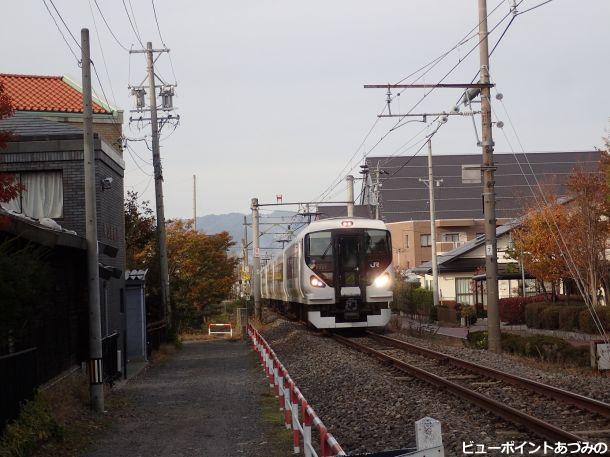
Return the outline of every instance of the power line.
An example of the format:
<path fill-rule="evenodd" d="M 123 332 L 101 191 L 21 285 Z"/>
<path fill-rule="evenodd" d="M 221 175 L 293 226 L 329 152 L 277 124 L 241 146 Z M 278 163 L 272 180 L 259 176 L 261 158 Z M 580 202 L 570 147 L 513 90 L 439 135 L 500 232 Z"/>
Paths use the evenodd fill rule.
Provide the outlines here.
<path fill-rule="evenodd" d="M 542 6 L 554 0 L 547 0 L 543 2 L 530 8 L 515 14 L 520 15 L 526 13 Z"/>
<path fill-rule="evenodd" d="M 48 6 L 45 0 L 42 0 L 43 3 L 54 23 L 58 31 L 62 37 L 67 46 L 71 53 L 73 55 L 79 66 L 81 65 L 81 61 L 75 52 L 72 48 L 70 44 L 54 16 Z"/>
<path fill-rule="evenodd" d="M 342 180 L 342 174 L 346 167 L 348 167 L 364 144 L 377 124 L 379 119 L 377 118 L 359 147 L 335 180 L 316 200 L 327 198 L 326 195 L 334 189 Z M 462 39 L 453 48 L 409 75 L 401 80 L 401 82 L 425 68 L 433 63 L 432 67 L 414 80 L 416 82 L 428 73 L 432 68 L 452 51 L 476 36 L 476 34 L 466 40 Z M 404 119 L 404 115 L 381 137 L 369 151 L 363 154 L 362 159 L 366 158 L 385 138 L 397 128 Z M 456 63 L 441 79 L 438 84 L 442 83 L 480 44 L 481 38 L 478 43 L 469 50 L 467 54 Z M 409 114 L 435 90 L 435 88 L 431 88 L 414 104 L 406 114 Z M 488 33 L 488 35 L 492 33 L 512 12 L 512 11 L 504 16 Z M 491 12 L 487 13 L 487 18 L 497 10 L 503 2 L 502 0 Z M 466 37 L 479 26 L 478 25 L 466 34 Z M 387 105 L 385 105 L 381 113 L 385 112 Z M 397 93 L 400 95 L 405 89 Z M 521 0 L 519 4 L 525 1 Z M 439 118 L 437 117 L 432 123 Z"/>
<path fill-rule="evenodd" d="M 131 28 L 135 35 L 141 46 L 144 47 L 144 45 L 140 37 L 135 28 L 128 10 L 126 5 L 125 0 L 122 0 L 122 3 L 130 24 Z"/>
<path fill-rule="evenodd" d="M 114 106 L 117 105 L 116 101 L 116 97 L 113 88 L 111 79 L 109 74 L 108 67 L 105 57 L 105 55 L 101 41 L 98 28 L 93 9 L 91 2 L 91 0 L 89 0 L 89 6 L 94 26 L 96 34 L 98 40 L 98 44 L 102 58 L 103 63 L 107 79 L 109 84 Z"/>
<path fill-rule="evenodd" d="M 124 50 L 128 52 L 129 52 L 129 49 L 121 43 L 121 42 L 113 31 L 105 17 L 99 5 L 97 0 L 93 0 L 99 12 L 101 17 L 107 28 L 109 32 L 117 44 Z"/>
<path fill-rule="evenodd" d="M 81 49 L 81 46 L 79 42 L 75 37 L 68 26 L 63 18 L 63 17 L 59 12 L 54 3 L 53 0 L 49 0 L 50 3 L 68 32 L 76 44 L 79 49 Z"/>

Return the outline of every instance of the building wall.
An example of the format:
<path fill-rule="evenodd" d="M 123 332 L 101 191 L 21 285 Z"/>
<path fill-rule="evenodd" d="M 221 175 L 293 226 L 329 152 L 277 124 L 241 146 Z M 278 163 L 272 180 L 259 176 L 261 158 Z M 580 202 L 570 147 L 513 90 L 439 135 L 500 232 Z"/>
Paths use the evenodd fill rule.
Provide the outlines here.
<path fill-rule="evenodd" d="M 55 219 L 63 228 L 76 231 L 78 235 L 85 237 L 85 211 L 83 145 L 82 140 L 49 140 L 43 141 L 11 142 L 0 154 L 0 172 L 15 172 L 60 170 L 62 174 L 64 203 L 63 208 L 63 217 Z M 117 268 L 124 272 L 125 268 L 125 238 L 123 196 L 123 168 L 101 149 L 101 141 L 95 138 L 96 168 L 96 203 L 98 240 L 119 250 L 115 258 L 100 253 L 99 259 L 102 264 Z M 100 296 L 102 307 L 102 335 L 110 334 L 123 328 L 120 306 L 122 290 L 124 286 L 124 276 L 119 279 L 113 278 L 106 280 L 100 278 Z M 101 179 L 111 176 L 113 180 L 111 189 L 101 191 Z"/>
<path fill-rule="evenodd" d="M 421 235 L 427 235 L 431 233 L 429 221 L 406 221 L 387 224 L 392 235 L 393 251 L 393 260 L 397 269 L 404 270 L 416 267 L 422 263 L 431 260 L 431 247 L 421 245 Z M 436 221 L 437 255 L 449 251 L 467 241 L 474 239 L 477 235 L 484 232 L 484 221 L 480 219 L 445 219 Z M 459 234 L 459 243 L 444 242 L 442 236 L 446 234 Z M 498 226 L 509 221 L 505 219 L 498 219 Z M 408 246 L 405 242 L 408 236 Z"/>

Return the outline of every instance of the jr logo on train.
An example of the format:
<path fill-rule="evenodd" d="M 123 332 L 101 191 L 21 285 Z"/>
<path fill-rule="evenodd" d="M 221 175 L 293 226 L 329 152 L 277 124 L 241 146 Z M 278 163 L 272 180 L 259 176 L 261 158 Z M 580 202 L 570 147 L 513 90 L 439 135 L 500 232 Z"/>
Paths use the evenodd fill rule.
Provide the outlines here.
<path fill-rule="evenodd" d="M 394 276 L 390 233 L 384 223 L 378 220 L 355 218 L 333 218 L 313 222 L 299 233 L 283 251 L 269 262 L 261 271 L 261 297 L 266 304 L 309 322 L 318 328 L 385 327 L 391 316 L 390 306 Z"/>

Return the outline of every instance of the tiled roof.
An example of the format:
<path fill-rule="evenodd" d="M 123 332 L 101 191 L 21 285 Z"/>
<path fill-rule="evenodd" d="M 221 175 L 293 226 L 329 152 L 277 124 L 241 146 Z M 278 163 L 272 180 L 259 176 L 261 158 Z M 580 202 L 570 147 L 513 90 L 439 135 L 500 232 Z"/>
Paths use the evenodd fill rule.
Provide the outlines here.
<path fill-rule="evenodd" d="M 4 87 L 5 93 L 11 97 L 15 111 L 21 111 L 50 112 L 83 113 L 82 93 L 62 76 L 47 76 L 0 74 L 0 82 Z M 99 114 L 112 114 L 100 104 L 93 102 L 93 112 Z"/>

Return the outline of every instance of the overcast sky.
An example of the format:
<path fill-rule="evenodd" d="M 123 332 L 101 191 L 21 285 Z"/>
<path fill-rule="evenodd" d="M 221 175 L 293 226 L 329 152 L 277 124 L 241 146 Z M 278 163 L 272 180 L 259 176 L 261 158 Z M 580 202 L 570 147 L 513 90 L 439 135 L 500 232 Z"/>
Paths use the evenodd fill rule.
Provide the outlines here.
<path fill-rule="evenodd" d="M 335 180 L 351 157 L 361 158 L 394 123 L 387 119 L 379 122 L 361 150 L 357 149 L 384 104 L 384 90 L 362 89 L 365 83 L 396 82 L 458 43 L 477 23 L 477 0 L 372 0 L 244 1 L 156 0 L 162 37 L 171 50 L 178 85 L 175 103 L 182 120 L 179 128 L 162 142 L 167 217 L 191 216 L 192 174 L 198 175 L 198 214 L 246 211 L 252 196 L 263 202 L 274 201 L 276 193 L 291 201 L 313 199 Z M 556 0 L 516 17 L 491 59 L 491 74 L 526 151 L 584 150 L 601 144 L 610 113 L 608 78 L 610 71 L 610 2 L 606 0 Z M 4 4 L 0 37 L 1 73 L 66 75 L 80 82 L 80 69 L 40 0 L 26 0 Z M 88 0 L 53 0 L 77 39 L 83 26 L 91 29 L 92 53 L 110 102 L 125 110 L 125 135 L 138 138 L 150 132 L 127 126 L 132 102 L 127 89 L 128 82 L 137 83 L 146 75 L 143 55 L 131 56 L 114 41 L 93 5 L 99 36 L 98 41 Z M 453 116 L 434 138 L 434 154 L 478 153 L 471 119 Z M 469 82 L 478 70 L 478 50 L 467 56 L 476 38 L 458 47 L 418 82 L 436 82 L 462 58 L 461 64 L 444 82 Z M 144 161 L 126 154 L 126 186 L 154 199 L 149 151 L 142 142 L 132 144 Z M 123 45 L 139 47 L 121 0 L 97 0 L 110 26 Z M 161 47 L 150 0 L 130 0 L 142 41 Z M 389 156 L 421 130 L 423 124 L 413 122 L 394 131 L 370 153 Z M 460 93 L 443 88 L 432 93 L 413 112 L 448 110 Z M 392 103 L 393 112 L 406 112 L 426 92 L 410 89 Z M 490 29 L 508 12 L 510 1 L 489 0 L 489 10 L 501 5 L 490 18 Z M 511 152 L 502 132 L 495 128 L 496 152 Z M 159 72 L 168 79 L 174 79 L 166 56 L 159 58 Z M 508 124 L 502 105 L 493 103 L 498 118 Z M 543 0 L 524 0 L 518 9 L 524 11 Z M 507 23 L 506 19 L 490 37 L 493 44 Z M 422 141 L 400 151 L 407 155 L 414 153 Z M 511 129 L 504 128 L 514 147 L 518 146 Z M 100 50 L 100 43 L 106 59 L 109 83 Z M 342 186 L 336 188 L 336 199 L 343 199 Z"/>

